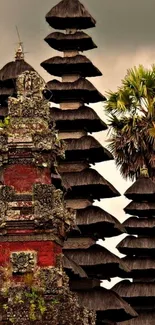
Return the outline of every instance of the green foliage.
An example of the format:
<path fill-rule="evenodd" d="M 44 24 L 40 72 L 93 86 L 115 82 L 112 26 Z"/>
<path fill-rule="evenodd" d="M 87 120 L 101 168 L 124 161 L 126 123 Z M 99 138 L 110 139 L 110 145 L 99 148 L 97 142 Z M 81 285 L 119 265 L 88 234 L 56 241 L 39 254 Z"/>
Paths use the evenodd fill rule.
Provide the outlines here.
<path fill-rule="evenodd" d="M 8 126 L 10 123 L 10 117 L 8 117 L 10 116 L 6 117 L 5 116 L 4 121 L 0 120 L 0 128 L 4 128 Z"/>
<path fill-rule="evenodd" d="M 119 167 L 122 174 L 125 178 L 130 178 L 132 179 L 139 174 L 141 168 L 145 165 L 148 169 L 151 177 L 152 169 L 153 167 L 154 169 L 155 131 L 155 65 L 150 69 L 146 69 L 141 65 L 127 71 L 127 74 L 123 80 L 121 85 L 116 92 L 108 92 L 107 95 L 108 99 L 105 106 L 106 111 L 109 117 L 110 135 L 109 143 L 110 142 L 109 147 L 115 157 L 117 166 Z"/>

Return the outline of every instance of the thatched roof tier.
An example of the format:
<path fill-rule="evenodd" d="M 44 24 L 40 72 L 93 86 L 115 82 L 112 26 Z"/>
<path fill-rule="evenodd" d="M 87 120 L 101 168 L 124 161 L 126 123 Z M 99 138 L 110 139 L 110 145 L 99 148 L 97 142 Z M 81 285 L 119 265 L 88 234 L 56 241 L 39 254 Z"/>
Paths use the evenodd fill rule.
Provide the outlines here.
<path fill-rule="evenodd" d="M 58 108 L 54 107 L 52 107 L 50 111 L 51 113 L 51 120 L 56 122 L 56 127 L 59 131 L 74 130 L 83 129 L 91 133 L 93 132 L 97 132 L 102 131 L 107 129 L 107 125 L 102 121 L 93 109 L 87 106 L 82 106 L 78 109 L 74 109 L 72 110 L 70 109 L 66 110 L 62 110 Z"/>
<path fill-rule="evenodd" d="M 84 78 L 79 78 L 79 79 L 73 82 L 61 82 L 57 80 L 52 80 L 47 83 L 47 87 L 48 88 L 43 91 L 44 96 L 48 99 L 51 98 L 51 91 L 53 95 L 51 101 L 60 104 L 58 103 L 66 102 L 81 101 L 87 103 L 94 103 L 102 101 L 104 101 L 107 99 L 93 86 L 94 85 Z"/>
<path fill-rule="evenodd" d="M 88 290 L 92 290 L 93 288 L 101 286 L 100 285 L 100 280 L 96 279 L 87 278 L 85 279 L 79 279 L 78 281 L 73 279 L 70 279 L 70 283 L 69 281 L 71 291 L 76 291 L 76 292 Z"/>
<path fill-rule="evenodd" d="M 59 32 L 54 32 L 48 35 L 45 39 L 45 40 L 49 45 L 50 46 L 56 50 L 64 52 L 65 51 L 72 51 L 76 49 L 78 51 L 84 51 L 93 49 L 98 47 L 94 44 L 94 43 L 91 37 L 87 34 L 82 31 L 77 31 L 77 32 L 70 34 L 66 34 Z"/>
<path fill-rule="evenodd" d="M 137 313 L 133 310 L 131 306 L 128 304 L 112 290 L 108 290 L 102 287 L 97 287 L 99 288 L 94 288 L 93 290 L 89 290 L 78 292 L 77 292 L 79 299 L 80 303 L 82 306 L 86 306 L 90 310 L 96 310 L 97 312 L 97 317 L 98 321 L 101 320 L 106 319 L 108 324 L 110 320 L 111 321 L 121 321 L 133 318 L 133 317 L 137 317 Z"/>
<path fill-rule="evenodd" d="M 72 249 L 71 250 L 83 249 L 87 249 L 94 245 L 95 245 L 96 241 L 93 238 L 89 237 L 83 237 L 76 236 L 72 237 L 67 237 L 67 239 L 64 243 L 64 251 Z"/>
<path fill-rule="evenodd" d="M 77 210 L 76 219 L 76 221 L 80 229 L 82 234 L 87 234 L 87 236 L 91 236 L 93 233 L 97 239 L 106 237 L 110 237 L 119 235 L 124 232 L 124 229 L 117 219 L 115 218 L 110 214 L 99 207 L 95 206 L 91 206 L 84 209 L 81 209 Z"/>
<path fill-rule="evenodd" d="M 0 100 L 5 99 L 6 97 L 6 99 L 10 96 L 11 96 L 15 93 L 15 89 L 13 88 L 8 88 L 0 86 Z"/>
<path fill-rule="evenodd" d="M 113 290 L 124 299 L 134 307 L 132 308 L 140 309 L 144 310 L 149 308 L 150 309 L 154 309 L 155 303 L 155 283 L 151 282 L 152 283 L 133 282 L 130 282 L 129 280 L 123 280 L 115 285 L 112 289 Z"/>
<path fill-rule="evenodd" d="M 92 63 L 86 56 L 80 54 L 72 57 L 63 57 L 59 56 L 53 57 L 41 63 L 41 66 L 50 74 L 56 76 L 61 77 L 64 75 L 74 75 L 78 74 L 82 77 L 92 77 L 101 76 L 102 74 L 99 70 L 99 69 L 95 67 Z"/>
<path fill-rule="evenodd" d="M 109 251 L 104 247 L 101 246 L 97 244 L 93 244 L 95 245 L 91 245 L 87 248 L 75 249 L 64 249 L 65 255 L 70 258 L 72 259 L 84 269 L 87 274 L 91 277 L 95 277 L 102 280 L 105 279 L 109 279 L 112 277 L 120 276 L 122 269 L 127 272 L 130 270 L 125 266 L 125 264 L 120 260 L 121 259 Z"/>
<path fill-rule="evenodd" d="M 117 246 L 118 250 L 123 254 L 128 255 L 147 256 L 151 256 L 155 254 L 155 238 L 149 237 L 142 237 L 126 236 Z"/>
<path fill-rule="evenodd" d="M 137 278 L 141 279 L 144 278 L 154 278 L 155 270 L 155 259 L 153 256 L 152 258 L 144 257 L 127 256 L 122 259 L 125 264 L 130 270 L 130 271 L 128 274 L 128 276 L 125 272 L 124 275 L 122 272 L 122 277 L 128 277 L 136 279 Z"/>
<path fill-rule="evenodd" d="M 114 158 L 113 157 L 109 151 L 105 148 L 95 139 L 91 136 L 84 136 L 78 139 L 66 139 L 65 142 L 66 145 L 65 158 L 66 161 L 86 161 L 90 163 L 102 162 L 103 161 L 111 160 Z"/>
<path fill-rule="evenodd" d="M 155 232 L 155 218 L 147 218 L 129 217 L 123 224 L 124 228 L 126 229 L 128 233 L 132 235 L 133 234 L 137 235 L 150 236 L 154 236 Z"/>
<path fill-rule="evenodd" d="M 78 0 L 62 0 L 48 12 L 46 16 L 46 20 L 49 24 L 52 27 L 56 29 L 85 29 L 95 27 L 96 22 L 94 19 L 85 8 L 82 3 Z"/>
<path fill-rule="evenodd" d="M 155 199 L 155 183 L 148 177 L 143 176 L 139 177 L 137 181 L 125 192 L 125 196 L 129 199 L 133 200 L 134 201 L 154 201 Z"/>
<path fill-rule="evenodd" d="M 0 81 L 5 81 L 11 79 L 15 79 L 21 74 L 26 71 L 34 71 L 34 69 L 28 63 L 23 60 L 18 60 L 7 63 L 0 71 Z"/>
<path fill-rule="evenodd" d="M 67 274 L 70 278 L 82 278 L 86 279 L 87 277 L 87 275 L 85 271 L 77 264 L 72 260 L 68 258 L 68 257 L 64 255 L 63 260 L 63 266 Z"/>
<path fill-rule="evenodd" d="M 67 190 L 66 199 L 73 198 L 86 198 L 89 196 L 93 198 L 94 199 L 104 198 L 115 197 L 120 196 L 119 192 L 106 180 L 95 170 L 91 169 L 87 169 L 81 172 L 67 173 L 63 173 L 61 174 L 62 180 L 62 184 L 65 188 Z"/>
<path fill-rule="evenodd" d="M 154 325 L 155 323 L 155 313 L 154 311 L 150 311 L 142 312 L 141 311 L 138 313 L 138 317 L 132 319 L 128 321 L 123 322 L 123 325 Z M 122 322 L 118 322 L 120 323 L 117 323 L 117 325 L 122 325 Z"/>
<path fill-rule="evenodd" d="M 154 215 L 155 217 L 155 202 L 130 202 L 124 209 L 125 212 L 129 214 L 134 215 L 141 217 L 149 217 Z"/>

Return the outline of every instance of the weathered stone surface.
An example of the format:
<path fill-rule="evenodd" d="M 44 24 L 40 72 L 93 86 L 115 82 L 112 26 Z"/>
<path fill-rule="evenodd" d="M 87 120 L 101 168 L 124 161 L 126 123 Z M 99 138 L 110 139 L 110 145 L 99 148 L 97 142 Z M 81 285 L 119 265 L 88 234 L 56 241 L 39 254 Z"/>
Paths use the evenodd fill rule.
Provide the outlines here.
<path fill-rule="evenodd" d="M 14 252 L 11 254 L 10 261 L 11 259 L 12 269 L 13 273 L 20 273 L 22 274 L 27 272 L 31 272 L 33 271 L 36 264 L 36 254 L 33 252 Z"/>
<path fill-rule="evenodd" d="M 51 228 L 54 234 L 58 234 L 60 238 L 64 238 L 71 229 L 75 224 L 75 213 L 72 209 L 67 209 L 63 198 L 63 193 L 62 191 L 58 189 L 56 190 L 54 186 L 51 184 L 52 185 L 40 184 L 35 184 L 34 187 L 33 198 L 34 196 L 34 216 L 35 222 L 37 227 L 46 228 Z"/>
<path fill-rule="evenodd" d="M 90 325 L 95 325 L 95 311 L 88 311 L 85 307 L 81 307 L 76 295 L 71 292 L 69 288 L 69 279 L 63 271 L 61 263 L 62 257 L 59 255 L 59 263 L 55 267 L 46 269 L 36 269 L 34 274 L 30 273 L 27 277 L 25 275 L 25 283 L 13 285 L 7 282 L 4 272 L 0 275 L 3 277 L 3 282 L 1 282 L 1 290 L 2 294 L 5 299 L 3 306 L 3 320 L 10 321 L 14 324 L 31 324 L 31 322 L 37 325 L 48 324 L 49 320 L 51 325 Z"/>

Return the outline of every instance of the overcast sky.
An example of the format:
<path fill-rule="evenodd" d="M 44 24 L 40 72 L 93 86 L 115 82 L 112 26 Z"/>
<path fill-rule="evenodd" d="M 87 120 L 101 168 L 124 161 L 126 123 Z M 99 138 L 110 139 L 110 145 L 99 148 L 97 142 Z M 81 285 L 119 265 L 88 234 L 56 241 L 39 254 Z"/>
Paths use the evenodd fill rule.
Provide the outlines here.
<path fill-rule="evenodd" d="M 110 89 L 115 90 L 120 83 L 128 68 L 139 64 L 143 64 L 147 67 L 155 62 L 155 0 L 82 0 L 83 4 L 87 7 L 92 15 L 97 21 L 97 27 L 86 31 L 93 37 L 94 42 L 98 45 L 98 49 L 93 50 L 85 53 L 102 72 L 104 77 L 94 78 L 91 80 L 97 88 L 103 93 Z M 56 55 L 56 52 L 49 47 L 43 40 L 52 30 L 45 20 L 45 15 L 59 0 L 0 0 L 0 67 L 14 58 L 14 53 L 18 40 L 15 27 L 17 24 L 24 45 L 25 53 L 25 60 L 29 63 L 47 80 L 52 78 L 40 67 L 40 63 L 46 59 Z M 109 162 L 102 164 L 98 164 L 97 168 L 122 194 L 130 184 L 122 179 L 116 169 L 113 162 Z M 123 213 L 123 207 L 128 203 L 123 197 L 121 198 L 108 201 L 104 199 L 101 204 L 103 208 L 114 214 L 121 222 L 125 217 Z M 101 103 L 94 107 L 103 118 L 103 104 Z M 106 136 L 100 133 L 97 137 L 103 144 Z"/>

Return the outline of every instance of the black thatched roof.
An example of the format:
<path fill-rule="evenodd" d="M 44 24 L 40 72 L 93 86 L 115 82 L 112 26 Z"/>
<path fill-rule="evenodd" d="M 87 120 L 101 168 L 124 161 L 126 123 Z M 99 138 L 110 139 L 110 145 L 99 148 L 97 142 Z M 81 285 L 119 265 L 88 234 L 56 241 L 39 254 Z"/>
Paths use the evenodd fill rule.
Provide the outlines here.
<path fill-rule="evenodd" d="M 100 286 L 100 280 L 98 279 L 84 278 L 86 279 L 77 279 L 79 280 L 74 279 L 70 279 L 69 284 L 71 291 L 79 292 L 80 291 L 92 290 L 93 289 Z"/>
<path fill-rule="evenodd" d="M 105 179 L 95 170 L 89 168 L 81 172 L 74 172 L 62 173 L 61 175 L 62 179 L 62 183 L 66 190 L 67 190 L 66 199 L 73 198 L 87 198 L 88 196 L 93 198 L 94 199 L 113 197 L 115 197 L 120 196 L 119 192 Z"/>
<path fill-rule="evenodd" d="M 155 200 L 155 184 L 149 177 L 141 176 L 125 193 L 125 196 L 129 199 L 137 201 L 144 200 L 144 201 Z"/>
<path fill-rule="evenodd" d="M 147 218 L 129 217 L 123 224 L 123 225 L 129 234 L 134 234 L 150 236 L 154 236 L 155 232 L 155 218 Z"/>
<path fill-rule="evenodd" d="M 102 74 L 93 64 L 86 56 L 80 54 L 72 57 L 64 57 L 58 56 L 48 59 L 41 63 L 41 65 L 46 71 L 52 75 L 60 77 L 69 74 L 69 75 L 78 74 L 82 77 L 92 77 L 101 76 Z"/>
<path fill-rule="evenodd" d="M 66 139 L 65 142 L 66 145 L 65 158 L 66 161 L 86 161 L 93 164 L 97 162 L 107 161 L 108 160 L 112 160 L 113 158 L 112 154 L 105 148 L 95 139 L 91 136 L 86 135 L 78 139 Z"/>
<path fill-rule="evenodd" d="M 152 258 L 144 257 L 127 256 L 123 258 L 122 259 L 125 264 L 130 270 L 130 271 L 128 274 L 128 275 L 125 273 L 121 275 L 124 277 L 139 278 L 154 278 L 155 270 L 155 259 L 153 256 Z"/>
<path fill-rule="evenodd" d="M 140 311 L 137 318 L 134 318 L 128 321 L 123 322 L 123 324 L 122 323 L 122 322 L 116 324 L 118 325 L 154 325 L 155 323 L 155 313 L 154 311 L 150 311 L 142 312 Z"/>
<path fill-rule="evenodd" d="M 150 256 L 154 254 L 155 254 L 155 238 L 149 237 L 142 237 L 126 236 L 117 246 L 118 250 L 123 254 L 132 255 L 136 255 L 141 256 L 145 255 Z"/>
<path fill-rule="evenodd" d="M 140 217 L 149 217 L 155 215 L 155 203 L 153 202 L 130 202 L 124 209 L 125 212 L 132 215 L 136 215 Z"/>
<path fill-rule="evenodd" d="M 82 31 L 78 31 L 72 34 L 66 34 L 59 32 L 55 32 L 48 35 L 45 39 L 45 40 L 49 45 L 50 46 L 56 50 L 64 52 L 65 51 L 72 51 L 76 49 L 78 51 L 84 51 L 93 49 L 98 47 L 94 44 L 94 43 L 91 37 L 87 34 Z"/>
<path fill-rule="evenodd" d="M 47 89 L 45 89 L 43 93 L 46 99 L 52 98 L 51 99 L 51 101 L 56 103 L 67 102 L 81 101 L 85 103 L 94 103 L 102 101 L 104 101 L 107 99 L 93 86 L 94 85 L 84 78 L 79 78 L 79 79 L 73 82 L 61 82 L 57 80 L 53 80 L 48 82 L 47 85 Z M 51 98 L 51 91 L 53 95 Z"/>
<path fill-rule="evenodd" d="M 6 98 L 13 95 L 15 91 L 15 88 L 8 88 L 1 86 L 0 87 L 0 96 Z"/>
<path fill-rule="evenodd" d="M 97 132 L 102 131 L 107 129 L 107 125 L 102 121 L 93 109 L 87 106 L 81 106 L 80 108 L 71 110 L 72 109 L 64 110 L 54 107 L 52 107 L 50 111 L 51 113 L 51 120 L 56 122 L 56 128 L 61 131 L 72 130 L 83 129 L 89 132 Z"/>
<path fill-rule="evenodd" d="M 93 290 L 89 290 L 80 292 L 77 293 L 81 304 L 82 306 L 86 306 L 90 310 L 96 310 L 97 312 L 97 317 L 98 321 L 100 320 L 107 319 L 107 322 L 112 321 L 122 321 L 128 319 L 130 319 L 137 316 L 137 314 L 132 308 L 129 304 L 128 304 L 113 291 L 112 290 L 108 290 L 102 287 L 97 287 L 99 288 L 94 288 Z"/>
<path fill-rule="evenodd" d="M 77 264 L 72 260 L 66 256 L 64 254 L 63 261 L 63 265 L 65 270 L 68 275 L 68 276 L 72 273 L 76 276 L 78 276 L 80 278 L 87 278 L 87 275 L 83 269 Z"/>
<path fill-rule="evenodd" d="M 116 236 L 119 235 L 125 231 L 121 224 L 120 224 L 118 220 L 111 215 L 110 214 L 99 207 L 95 206 L 91 206 L 84 209 L 81 209 L 77 210 L 76 221 L 80 229 L 82 234 L 87 234 L 89 237 L 92 234 L 96 235 L 98 239 L 100 238 Z"/>
<path fill-rule="evenodd" d="M 132 298 L 136 298 L 140 300 L 139 298 L 147 298 L 146 301 L 149 298 L 153 298 L 151 299 L 154 300 L 155 303 L 155 283 L 151 282 L 144 283 L 140 282 L 131 282 L 128 280 L 123 280 L 115 285 L 112 289 L 119 295 L 124 299 L 128 299 L 132 302 Z"/>
<path fill-rule="evenodd" d="M 90 277 L 95 277 L 103 280 L 104 279 L 110 279 L 111 277 L 115 277 L 120 275 L 122 270 L 128 272 L 129 270 L 121 260 L 121 259 L 109 251 L 104 247 L 101 246 L 97 244 L 90 245 L 88 248 L 82 248 L 78 249 L 78 239 L 77 242 L 77 249 L 65 249 L 64 247 L 65 255 L 73 260 L 83 268 Z"/>
<path fill-rule="evenodd" d="M 6 64 L 0 71 L 0 81 L 5 81 L 11 79 L 15 79 L 21 74 L 26 71 L 34 71 L 34 70 L 31 65 L 30 65 L 26 62 L 23 60 L 15 60 L 17 61 L 12 61 Z"/>
<path fill-rule="evenodd" d="M 49 11 L 46 16 L 46 20 L 50 25 L 52 27 L 56 29 L 67 29 L 71 28 L 84 29 L 95 27 L 96 22 L 93 18 L 81 3 L 79 0 L 63 0 L 60 2 Z"/>

